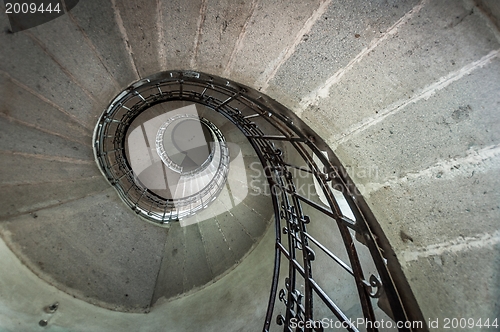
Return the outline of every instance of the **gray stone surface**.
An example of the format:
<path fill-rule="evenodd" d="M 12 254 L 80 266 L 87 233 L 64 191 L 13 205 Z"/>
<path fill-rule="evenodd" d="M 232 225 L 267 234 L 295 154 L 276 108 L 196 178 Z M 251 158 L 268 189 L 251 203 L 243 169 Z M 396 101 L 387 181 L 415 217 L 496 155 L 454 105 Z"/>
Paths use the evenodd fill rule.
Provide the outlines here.
<path fill-rule="evenodd" d="M 78 26 L 67 16 L 28 32 L 8 33 L 6 16 L 0 16 L 0 69 L 4 78 L 9 76 L 28 87 L 20 90 L 9 83 L 2 83 L 1 155 L 2 203 L 27 213 L 1 221 L 0 228 L 4 239 L 23 263 L 43 279 L 38 279 L 0 243 L 3 267 L 0 277 L 0 329 L 29 331 L 39 329 L 38 320 L 52 317 L 48 329 L 81 331 L 100 330 L 189 331 L 193 330 L 216 331 L 227 329 L 246 331 L 261 330 L 271 278 L 274 228 L 269 229 L 264 240 L 257 239 L 262 229 L 243 225 L 273 211 L 266 207 L 264 199 L 248 197 L 232 211 L 226 211 L 232 200 L 242 199 L 254 171 L 245 167 L 247 175 L 233 193 L 196 216 L 201 224 L 168 230 L 148 224 L 126 209 L 113 190 L 66 202 L 93 193 L 95 168 L 88 168 L 93 159 L 90 146 L 85 140 L 110 97 L 106 70 L 124 87 L 137 78 L 129 55 L 129 45 L 140 76 L 161 70 L 196 67 L 202 71 L 219 73 L 227 66 L 229 53 L 238 45 L 229 75 L 232 79 L 259 88 L 284 55 L 321 1 L 262 1 L 233 4 L 208 1 L 80 1 L 71 14 Z M 498 59 L 435 94 L 388 117 L 336 150 L 346 166 L 380 165 L 380 188 L 369 195 L 368 201 L 394 247 L 426 318 L 459 317 L 498 317 L 498 167 L 468 175 L 451 169 L 446 177 L 433 177 L 426 169 L 439 161 L 467 156 L 470 150 L 498 144 Z M 331 143 L 342 132 L 421 92 L 424 88 L 499 49 L 498 34 L 469 1 L 429 0 L 412 18 L 351 68 L 316 107 L 305 109 L 301 116 L 319 135 Z M 384 30 L 414 6 L 415 2 L 333 2 L 277 73 L 268 91 L 289 106 L 297 107 L 297 102 L 348 62 Z M 318 278 L 351 315 L 360 314 L 350 290 L 335 273 Z M 345 259 L 339 236 L 327 219 L 310 225 L 311 232 Z M 199 278 L 208 280 L 207 266 L 217 278 L 241 261 L 232 271 L 214 283 L 201 288 L 188 286 L 196 272 L 196 264 L 206 264 Z M 145 310 L 153 302 L 157 303 L 148 316 L 107 311 L 90 303 L 121 310 Z M 42 307 L 60 299 L 62 307 L 53 317 L 42 313 Z M 247 143 L 234 136 L 248 162 L 257 161 Z M 68 112 L 88 129 L 80 131 L 66 115 L 58 115 L 52 107 Z M 126 42 L 115 17 L 113 3 L 118 7 L 127 37 Z M 164 303 L 161 297 L 170 298 L 192 288 L 191 294 Z M 88 187 L 66 188 L 69 181 L 88 183 Z M 242 35 L 241 31 L 254 3 L 256 7 Z M 408 172 L 415 172 L 424 176 L 400 180 Z M 189 252 L 204 262 L 187 263 Z M 183 245 L 186 239 L 198 241 L 193 249 Z M 63 204 L 50 208 L 45 204 L 53 199 Z M 47 280 L 78 299 L 49 286 Z M 28 118 L 24 126 L 10 119 Z M 51 39 L 55 26 L 62 37 Z M 37 35 L 44 45 L 36 44 L 30 36 Z M 318 257 L 318 273 L 326 268 Z M 76 82 L 93 92 L 89 97 Z M 386 180 L 394 176 L 400 177 L 384 187 Z M 97 59 L 85 35 L 102 59 Z M 200 18 L 202 3 L 208 6 Z M 359 184 L 365 183 L 361 176 L 355 177 Z M 72 140 L 63 140 L 75 130 Z M 217 248 L 228 249 L 217 256 Z M 237 165 L 230 170 L 242 172 Z"/>
<path fill-rule="evenodd" d="M 183 228 L 185 235 L 185 255 L 186 259 L 184 269 L 184 290 L 189 291 L 196 287 L 201 286 L 206 284 L 214 277 L 209 266 L 208 258 L 200 231 L 197 223 Z M 168 259 L 167 255 L 166 259 Z"/>
<path fill-rule="evenodd" d="M 3 269 L 0 280 L 0 316 L 2 320 L 2 328 L 7 330 L 40 331 L 38 324 L 39 319 L 50 319 L 47 330 L 95 331 L 104 330 L 142 331 L 151 332 L 164 330 L 175 331 L 197 331 L 202 327 L 203 331 L 212 332 L 224 331 L 229 328 L 234 331 L 252 331 L 262 329 L 269 292 L 269 285 L 272 275 L 273 255 L 267 254 L 274 249 L 274 231 L 267 232 L 261 244 L 233 271 L 221 280 L 211 285 L 204 290 L 171 302 L 161 303 L 154 307 L 149 314 L 133 314 L 106 310 L 77 299 L 49 285 L 30 272 L 10 251 L 3 242 L 0 242 L 0 256 L 2 263 L 9 269 Z M 44 314 L 41 309 L 55 301 L 59 301 L 59 309 L 55 315 Z"/>
<path fill-rule="evenodd" d="M 228 183 L 229 189 L 233 197 L 233 201 L 240 202 L 249 208 L 254 212 L 261 216 L 264 221 L 272 215 L 272 203 L 267 179 L 261 166 L 255 160 L 253 165 L 245 168 L 246 179 L 245 177 L 236 174 L 242 174 L 243 170 L 237 166 L 232 167 L 229 174 L 231 175 L 235 174 Z"/>
<path fill-rule="evenodd" d="M 82 160 L 93 160 L 92 146 L 80 143 L 71 141 L 30 127 L 24 126 L 8 119 L 0 117 L 0 132 L 1 150 L 6 151 L 12 151 L 31 154 L 37 154 L 49 156 L 72 158 Z"/>
<path fill-rule="evenodd" d="M 159 46 L 158 31 L 156 23 L 158 13 L 158 9 L 156 3 L 148 0 L 142 0 L 138 1 L 115 1 L 121 17 L 128 39 L 133 54 L 132 55 L 140 77 L 146 77 L 162 70 L 159 58 Z"/>
<path fill-rule="evenodd" d="M 53 106 L 40 100 L 39 98 L 15 84 L 10 80 L 0 75 L 0 94 L 3 96 L 9 96 L 9 98 L 2 98 L 0 101 L 0 112 L 2 115 L 41 129 L 87 145 L 91 139 L 91 132 L 78 123 L 72 118 Z"/>
<path fill-rule="evenodd" d="M 0 220 L 10 219 L 16 215 L 31 213 L 33 217 L 37 216 L 37 211 L 49 207 L 55 206 L 101 192 L 109 187 L 109 185 L 102 176 L 97 177 L 86 178 L 49 182 L 20 184 L 16 185 L 1 186 L 0 197 Z M 43 174 L 40 174 L 40 180 L 43 181 Z M 21 172 L 18 168 L 16 172 Z"/>
<path fill-rule="evenodd" d="M 200 8 L 202 4 L 202 0 L 192 0 L 190 1 L 176 0 L 164 1 L 160 2 L 160 8 L 163 20 L 162 26 L 164 43 L 159 45 L 165 46 L 163 50 L 166 60 L 166 69 L 172 70 L 177 69 L 196 69 L 191 67 L 191 63 L 194 53 L 194 44 L 195 38 L 198 32 L 198 22 L 200 15 Z M 197 69 L 202 70 L 202 68 Z"/>
<path fill-rule="evenodd" d="M 252 16 L 246 28 L 246 32 L 241 47 L 237 53 L 233 67 L 230 73 L 230 78 L 247 85 L 252 85 L 265 73 L 271 70 L 278 60 L 277 59 L 285 53 L 287 48 L 293 44 L 294 39 L 301 29 L 306 21 L 319 6 L 320 0 L 302 1 L 296 0 L 285 3 L 277 0 L 271 1 L 262 1 L 257 4 L 255 12 Z"/>
<path fill-rule="evenodd" d="M 478 0 L 476 3 L 486 12 L 489 18 L 493 21 L 497 28 L 500 28 L 500 4 L 498 1 L 492 0 Z"/>
<path fill-rule="evenodd" d="M 500 181 L 498 177 L 498 168 L 485 173 L 476 172 L 467 176 L 458 176 L 446 179 L 434 178 L 421 178 L 382 188 L 371 195 L 368 201 L 387 235 L 391 240 L 391 244 L 395 247 L 396 252 L 417 246 L 425 246 L 439 243 L 460 237 L 475 236 L 481 233 L 492 233 L 499 228 L 500 212 L 498 186 Z"/>
<path fill-rule="evenodd" d="M 185 331 L 198 330 L 201 326 L 204 331 L 211 331 L 216 332 L 229 329 L 235 331 L 252 331 L 262 329 L 269 293 L 269 285 L 272 275 L 272 267 L 273 255 L 268 255 L 274 246 L 274 231 L 267 232 L 260 245 L 253 251 L 230 273 L 222 279 L 199 292 L 161 306 L 152 309 L 151 315 L 168 315 L 164 323 L 173 331 Z M 165 328 L 159 321 L 150 325 L 152 331 L 156 328 Z"/>
<path fill-rule="evenodd" d="M 128 86 L 131 82 L 138 80 L 127 51 L 125 42 L 123 39 L 115 19 L 115 15 L 112 6 L 112 2 L 109 0 L 104 1 L 100 0 L 88 0 L 86 1 L 79 1 L 77 5 L 71 10 L 71 14 L 77 24 L 84 32 L 103 60 L 106 67 L 118 83 L 123 87 Z"/>
<path fill-rule="evenodd" d="M 3 185 L 27 184 L 40 183 L 75 180 L 94 177 L 103 177 L 97 168 L 92 162 L 78 164 L 71 161 L 51 160 L 34 158 L 34 156 L 28 156 L 5 153 L 0 154 L 0 169 L 3 169 L 0 173 L 0 183 Z"/>
<path fill-rule="evenodd" d="M 237 263 L 237 258 L 227 244 L 223 235 L 215 218 L 199 221 L 198 225 L 205 247 L 209 264 L 214 276 L 219 276 L 229 268 Z"/>
<path fill-rule="evenodd" d="M 29 34 L 34 36 L 43 46 L 47 53 L 54 57 L 58 64 L 73 77 L 73 81 L 88 92 L 95 100 L 110 100 L 119 92 L 119 88 L 114 81 L 101 62 L 98 56 L 87 41 L 85 37 L 71 19 L 69 15 L 63 15 L 63 16 L 29 30 Z"/>
<path fill-rule="evenodd" d="M 256 213 L 261 216 L 262 219 L 267 222 L 272 224 L 274 222 L 273 215 L 274 217 L 272 203 L 270 195 L 268 196 L 264 196 L 265 191 L 261 191 L 259 196 L 256 197 L 257 193 L 253 194 L 250 191 L 249 195 L 253 195 L 252 196 L 251 200 L 255 202 L 255 204 L 251 204 L 243 202 L 246 206 L 250 208 Z"/>
<path fill-rule="evenodd" d="M 0 44 L 5 46 L 0 54 L 0 70 L 7 73 L 36 92 L 58 105 L 87 125 L 89 129 L 93 127 L 95 116 L 92 101 L 78 85 L 67 75 L 62 70 L 46 52 L 23 32 L 13 34 L 6 31 L 9 29 L 9 24 L 5 15 L 0 15 L 0 23 L 2 30 L 0 37 Z"/>
<path fill-rule="evenodd" d="M 104 192 L 52 208 L 38 211 L 36 219 L 31 215 L 24 215 L 2 223 L 1 228 L 2 235 L 11 248 L 31 270 L 36 271 L 41 278 L 74 296 L 113 309 L 139 311 L 149 308 L 160 265 L 167 234 L 166 230 L 142 221 L 131 211 L 125 208 L 111 188 Z"/>
<path fill-rule="evenodd" d="M 427 86 L 437 81 L 451 72 L 457 71 L 466 65 L 478 60 L 490 52 L 499 48 L 499 43 L 481 16 L 466 8 L 461 1 L 431 1 L 422 8 L 418 15 L 414 16 L 394 34 L 345 74 L 341 81 L 330 89 L 328 98 L 320 100 L 318 106 L 308 108 L 303 114 L 304 120 L 313 126 L 318 134 L 325 139 L 346 132 L 348 128 L 368 117 L 372 117 L 395 102 L 406 100 Z"/>
<path fill-rule="evenodd" d="M 445 326 L 446 319 L 473 318 L 476 324 L 480 318 L 483 325 L 488 317 L 490 325 L 496 319 L 497 324 L 500 316 L 499 290 L 500 270 L 500 246 L 497 244 L 480 248 L 474 248 L 458 252 L 445 252 L 439 255 L 434 255 L 427 257 L 423 257 L 409 263 L 404 269 L 414 290 L 415 295 L 421 306 L 424 315 L 439 323 L 432 331 L 450 331 Z M 498 328 L 492 326 L 488 327 L 475 325 L 470 329 L 476 331 L 491 331 Z M 485 262 L 479 267 L 478 262 Z M 451 321 L 447 326 L 452 327 Z M 428 289 L 434 289 L 430 293 Z"/>
<path fill-rule="evenodd" d="M 187 259 L 185 246 L 186 246 L 184 230 L 177 224 L 170 226 L 168 231 L 168 235 L 163 253 L 164 260 L 162 260 L 157 280 L 155 284 L 154 295 L 151 304 L 154 305 L 159 298 L 163 297 L 167 299 L 174 297 L 183 293 L 184 289 L 185 263 Z"/>
<path fill-rule="evenodd" d="M 267 228 L 267 220 L 263 219 L 266 218 L 258 214 L 245 204 L 240 203 L 232 208 L 230 211 L 238 220 L 239 226 L 244 232 L 250 236 L 253 241 L 258 242 L 264 233 Z M 248 199 L 249 202 L 246 204 L 252 204 L 251 199 Z M 269 202 L 270 200 L 269 196 L 268 198 Z M 271 208 L 271 206 L 268 207 Z M 268 217 L 270 216 L 266 215 Z"/>
<path fill-rule="evenodd" d="M 243 2 L 227 0 L 219 0 L 217 1 L 207 1 L 206 13 L 198 48 L 196 60 L 196 67 L 204 71 L 218 75 L 222 75 L 226 66 L 230 60 L 233 51 L 237 46 L 237 41 L 247 19 L 252 13 L 252 1 Z"/>
<path fill-rule="evenodd" d="M 230 174 L 234 174 L 237 176 L 236 180 L 249 188 L 253 186 L 258 187 L 262 187 L 261 184 L 264 179 L 265 182 L 265 174 L 262 167 L 258 157 L 252 156 L 248 156 L 245 151 L 256 151 L 251 147 L 240 145 L 239 148 L 243 148 L 238 151 L 241 155 L 245 155 L 245 157 L 236 159 L 230 166 Z M 259 181 L 253 181 L 254 179 Z M 237 148 L 234 150 L 238 150 Z"/>
<path fill-rule="evenodd" d="M 294 106 L 300 99 L 308 94 L 346 65 L 365 48 L 369 47 L 371 42 L 380 37 L 383 33 L 417 4 L 418 0 L 396 1 L 381 1 L 346 0 L 342 1 L 333 1 L 311 30 L 299 45 L 293 55 L 279 70 L 276 75 L 270 82 L 270 87 L 266 92 L 271 96 L 282 102 L 293 101 L 285 103 L 290 107 Z"/>
<path fill-rule="evenodd" d="M 477 150 L 500 143 L 500 114 L 497 109 L 500 102 L 500 83 L 497 76 L 500 71 L 500 59 L 493 59 L 491 63 L 482 68 L 477 69 L 469 75 L 437 92 L 427 100 L 422 100 L 415 104 L 411 104 L 390 116 L 383 121 L 370 127 L 337 148 L 336 153 L 344 164 L 358 170 L 376 168 L 378 179 L 366 177 L 362 178 L 353 173 L 355 181 L 362 184 L 369 182 L 383 182 L 393 177 L 401 177 L 409 173 L 425 169 L 443 160 L 466 157 L 470 149 Z"/>
<path fill-rule="evenodd" d="M 226 206 L 222 204 L 219 200 L 215 200 L 212 205 L 218 207 L 217 211 L 222 211 L 216 217 L 216 219 L 224 236 L 226 239 L 230 249 L 234 252 L 236 257 L 241 258 L 248 252 L 253 245 L 254 241 L 248 233 L 244 230 L 242 223 L 239 219 L 235 218 L 232 211 L 226 211 Z"/>

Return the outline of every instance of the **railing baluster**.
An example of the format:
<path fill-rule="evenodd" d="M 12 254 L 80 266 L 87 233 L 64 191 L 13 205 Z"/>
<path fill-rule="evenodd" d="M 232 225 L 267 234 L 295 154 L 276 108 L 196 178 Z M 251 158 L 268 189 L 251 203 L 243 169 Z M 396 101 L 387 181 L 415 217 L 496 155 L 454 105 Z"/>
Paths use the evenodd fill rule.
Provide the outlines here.
<path fill-rule="evenodd" d="M 215 125 L 206 124 L 217 142 L 220 150 L 220 160 L 211 182 L 198 192 L 181 199 L 166 199 L 137 184 L 125 150 L 125 142 L 128 129 L 135 118 L 150 105 L 147 100 L 157 103 L 182 100 L 187 103 L 201 104 L 223 115 L 244 134 L 255 151 L 263 167 L 269 184 L 275 217 L 275 253 L 273 274 L 269 300 L 263 331 L 268 331 L 271 325 L 278 289 L 282 261 L 288 263 L 288 269 L 285 289 L 280 290 L 280 299 L 286 306 L 284 316 L 279 318 L 288 330 L 292 317 L 307 322 L 314 321 L 314 301 L 321 301 L 340 322 L 350 322 L 345 314 L 317 282 L 315 266 L 319 264 L 312 247 L 320 249 L 323 253 L 321 260 L 326 259 L 345 270 L 348 278 L 354 277 L 359 301 L 363 310 L 363 317 L 371 321 L 375 319 L 371 296 L 366 289 L 373 286 L 365 280 L 362 267 L 349 228 L 362 235 L 379 273 L 381 286 L 388 298 L 395 318 L 400 322 L 423 317 L 406 295 L 404 301 L 399 294 L 406 286 L 396 285 L 391 275 L 396 267 L 389 268 L 365 216 L 372 215 L 366 204 L 358 204 L 351 192 L 354 185 L 341 165 L 328 159 L 333 153 L 323 142 L 319 142 L 292 112 L 251 89 L 243 89 L 225 80 L 200 73 L 168 72 L 153 80 L 146 79 L 140 81 L 121 93 L 101 116 L 96 131 L 94 151 L 101 170 L 114 186 L 122 200 L 145 218 L 161 225 L 189 215 L 206 206 L 217 197 L 226 180 L 230 161 L 228 148 L 222 133 Z M 309 233 L 307 224 L 321 222 L 326 226 L 330 219 L 333 227 L 338 227 L 341 236 L 336 241 L 342 241 L 349 260 L 345 262 L 323 243 Z M 290 173 L 296 169 L 311 182 L 315 179 L 328 201 L 328 205 L 317 203 L 313 198 L 297 193 L 298 180 Z M 332 191 L 333 183 L 345 191 L 347 201 L 355 217 L 355 221 L 343 215 Z M 306 165 L 300 166 L 281 151 L 294 152 Z M 313 161 L 312 154 L 318 156 L 324 165 L 323 169 Z M 207 168 L 213 161 L 213 151 L 202 166 Z M 175 168 L 175 162 L 161 159 L 167 167 Z M 234 105 L 254 113 L 244 116 Z M 250 120 L 259 117 L 258 123 L 265 121 L 266 125 L 262 127 Z M 303 214 L 309 209 L 315 212 L 310 219 Z M 391 255 L 390 246 L 386 244 L 384 255 Z M 268 128 L 267 124 L 273 127 L 272 132 L 264 132 L 263 127 Z M 345 328 L 350 331 L 357 331 L 356 327 L 351 325 Z M 278 146 L 286 146 L 288 151 L 280 150 Z M 283 229 L 287 232 L 286 237 L 281 237 Z M 125 191 L 126 182 L 130 182 L 130 187 Z M 321 153 L 328 149 L 327 157 Z M 299 290 L 304 286 L 303 295 Z M 126 176 L 128 181 L 120 181 Z M 114 149 L 106 151 L 107 146 Z"/>

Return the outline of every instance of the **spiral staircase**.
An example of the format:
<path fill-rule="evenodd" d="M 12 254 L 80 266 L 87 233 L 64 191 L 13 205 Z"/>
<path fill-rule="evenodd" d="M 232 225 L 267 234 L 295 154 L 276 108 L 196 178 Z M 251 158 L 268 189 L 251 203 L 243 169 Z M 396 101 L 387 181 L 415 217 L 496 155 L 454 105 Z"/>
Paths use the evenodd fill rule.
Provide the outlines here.
<path fill-rule="evenodd" d="M 500 209 L 499 203 L 500 130 L 500 8 L 496 0 L 310 1 L 154 1 L 82 0 L 60 17 L 37 27 L 12 33 L 7 16 L 0 13 L 0 165 L 0 263 L 0 331 L 232 331 L 287 330 L 291 317 L 337 320 L 365 318 L 422 321 L 422 325 L 401 330 L 443 330 L 445 318 L 500 319 Z M 138 89 L 149 84 L 166 98 L 148 115 L 144 113 L 144 122 L 166 113 L 162 105 L 176 104 L 168 110 L 197 107 L 197 119 L 205 119 L 220 132 L 228 148 L 227 173 L 209 201 L 181 213 L 161 200 L 145 200 L 146 187 L 129 188 L 135 183 L 148 184 L 147 176 L 139 181 L 102 160 L 114 149 L 102 150 L 96 133 L 125 92 L 147 102 Z M 207 160 L 194 181 L 191 173 L 178 179 L 169 199 L 195 196 L 218 172 L 220 165 Z M 169 167 L 159 154 L 155 155 L 159 172 Z M 377 330 L 347 324 L 345 330 Z M 234 104 L 248 102 L 249 107 L 239 112 Z M 223 151 L 216 150 L 213 160 L 223 160 Z M 173 116 L 162 118 L 161 125 L 177 119 Z M 145 151 L 156 151 L 151 138 Z M 276 195 L 271 189 L 280 187 L 286 192 Z M 305 188 L 309 198 L 296 193 Z M 473 330 L 495 330 L 475 325 Z M 174 84 L 169 93 L 163 85 Z"/>

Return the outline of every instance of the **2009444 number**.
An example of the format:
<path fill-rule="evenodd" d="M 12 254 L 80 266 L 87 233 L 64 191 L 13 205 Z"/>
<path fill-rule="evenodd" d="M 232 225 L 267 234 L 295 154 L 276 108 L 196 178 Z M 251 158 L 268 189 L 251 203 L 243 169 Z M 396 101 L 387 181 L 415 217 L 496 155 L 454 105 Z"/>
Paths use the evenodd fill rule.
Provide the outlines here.
<path fill-rule="evenodd" d="M 6 3 L 5 6 L 6 9 L 5 14 L 13 14 L 42 13 L 46 12 L 50 13 L 54 12 L 59 14 L 61 11 L 59 3 L 53 4 L 49 2 L 48 4 L 43 4 L 38 5 L 34 3 Z"/>
<path fill-rule="evenodd" d="M 481 318 L 477 319 L 471 318 L 465 319 L 467 318 L 444 318 L 444 322 L 443 328 L 449 329 L 449 328 L 453 329 L 457 329 L 459 328 L 463 329 L 470 328 L 492 328 L 497 329 L 499 325 L 498 324 L 497 318 L 496 318 L 490 322 L 489 318 L 482 320 Z"/>

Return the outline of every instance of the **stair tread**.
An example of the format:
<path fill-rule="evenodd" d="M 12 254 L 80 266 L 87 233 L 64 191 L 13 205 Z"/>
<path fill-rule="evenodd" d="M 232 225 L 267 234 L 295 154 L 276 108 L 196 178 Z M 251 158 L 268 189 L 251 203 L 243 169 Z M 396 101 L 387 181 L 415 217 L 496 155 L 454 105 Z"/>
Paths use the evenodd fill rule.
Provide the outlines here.
<path fill-rule="evenodd" d="M 96 300 L 109 308 L 117 307 L 124 310 L 142 310 L 150 305 L 167 234 L 165 229 L 143 222 L 130 209 L 124 209 L 123 204 L 111 188 L 104 192 L 55 207 L 37 211 L 35 215 L 23 215 L 0 224 L 3 235 L 7 236 L 17 254 L 22 257 L 27 265 L 44 279 L 57 285 L 61 289 L 78 297 Z"/>

